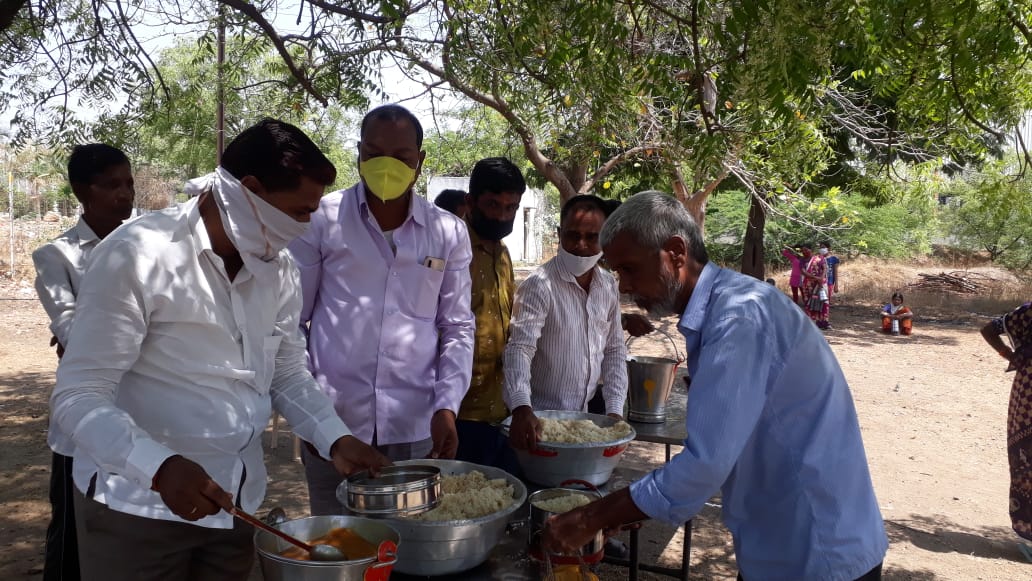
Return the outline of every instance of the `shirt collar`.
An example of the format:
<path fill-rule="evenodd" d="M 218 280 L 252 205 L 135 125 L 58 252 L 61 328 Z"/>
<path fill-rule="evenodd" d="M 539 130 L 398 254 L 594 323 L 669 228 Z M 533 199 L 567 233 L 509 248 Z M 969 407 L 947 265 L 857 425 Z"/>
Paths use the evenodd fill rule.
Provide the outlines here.
<path fill-rule="evenodd" d="M 707 309 L 712 290 L 717 276 L 721 269 L 712 262 L 707 262 L 700 274 L 693 289 L 687 305 L 678 324 L 679 330 L 700 332 Z"/>
<path fill-rule="evenodd" d="M 80 216 L 76 225 L 75 226 L 76 234 L 79 240 L 79 245 L 82 246 L 99 241 L 99 237 L 86 222 L 83 217 Z"/>
<path fill-rule="evenodd" d="M 413 190 L 409 200 L 408 218 L 410 218 L 420 225 L 424 227 L 427 223 L 427 210 L 425 206 L 419 203 L 417 194 Z M 356 186 L 358 194 L 357 197 L 359 208 L 364 218 L 370 215 L 368 203 L 368 193 L 365 187 L 364 182 L 360 181 Z"/>

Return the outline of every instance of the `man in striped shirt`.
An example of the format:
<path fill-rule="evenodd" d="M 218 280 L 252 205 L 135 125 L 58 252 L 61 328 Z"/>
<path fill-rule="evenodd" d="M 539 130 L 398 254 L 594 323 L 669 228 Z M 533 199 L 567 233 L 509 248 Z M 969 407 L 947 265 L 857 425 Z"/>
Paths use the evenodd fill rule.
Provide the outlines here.
<path fill-rule="evenodd" d="M 561 210 L 559 234 L 560 246 L 558 254 L 535 271 L 517 290 L 510 327 L 510 335 L 504 355 L 505 403 L 514 412 L 510 433 L 510 444 L 519 450 L 533 447 L 538 441 L 541 426 L 532 409 L 586 411 L 601 379 L 606 413 L 621 418 L 627 391 L 626 356 L 617 284 L 613 275 L 596 265 L 600 257 L 599 234 L 611 207 L 603 200 L 593 195 L 579 195 L 568 200 Z"/>

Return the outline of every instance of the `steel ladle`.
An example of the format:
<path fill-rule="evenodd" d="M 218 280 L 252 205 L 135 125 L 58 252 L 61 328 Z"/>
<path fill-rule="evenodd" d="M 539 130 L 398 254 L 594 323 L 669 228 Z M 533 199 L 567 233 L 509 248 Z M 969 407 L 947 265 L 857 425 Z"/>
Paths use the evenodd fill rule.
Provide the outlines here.
<path fill-rule="evenodd" d="M 256 527 L 263 529 L 308 552 L 309 556 L 312 561 L 344 561 L 348 559 L 338 548 L 325 544 L 311 545 L 293 537 L 234 506 L 229 512 L 234 516 Z"/>

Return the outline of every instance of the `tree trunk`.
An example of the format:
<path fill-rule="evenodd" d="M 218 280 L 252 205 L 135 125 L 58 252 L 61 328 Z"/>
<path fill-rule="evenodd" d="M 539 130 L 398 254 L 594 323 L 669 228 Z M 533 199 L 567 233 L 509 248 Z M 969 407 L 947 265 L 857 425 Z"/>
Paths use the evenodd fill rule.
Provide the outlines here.
<path fill-rule="evenodd" d="M 705 233 L 705 215 L 708 198 L 726 177 L 728 172 L 724 172 L 699 190 L 689 194 L 683 175 L 679 168 L 675 168 L 673 186 L 675 196 L 685 207 L 692 216 L 699 228 L 701 236 Z"/>
<path fill-rule="evenodd" d="M 761 280 L 765 279 L 764 246 L 764 234 L 766 215 L 764 205 L 755 193 L 751 198 L 751 203 L 746 231 L 743 244 L 743 254 L 741 268 L 741 272 Z"/>

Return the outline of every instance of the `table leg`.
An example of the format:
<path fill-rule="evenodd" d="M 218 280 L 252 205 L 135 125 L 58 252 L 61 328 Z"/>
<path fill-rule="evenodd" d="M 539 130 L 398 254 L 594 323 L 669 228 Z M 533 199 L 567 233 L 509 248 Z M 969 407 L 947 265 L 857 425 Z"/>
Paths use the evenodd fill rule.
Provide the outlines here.
<path fill-rule="evenodd" d="M 684 525 L 681 572 L 683 581 L 688 581 L 689 577 L 690 557 L 692 534 L 692 528 L 693 524 L 692 520 L 688 520 Z"/>
<path fill-rule="evenodd" d="M 630 561 L 629 566 L 629 581 L 638 581 L 639 559 L 639 528 L 633 528 L 630 532 L 630 544 L 629 557 Z"/>
<path fill-rule="evenodd" d="M 667 443 L 669 444 L 665 444 L 665 453 L 666 461 L 668 464 L 671 458 L 671 444 Z"/>

